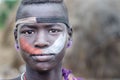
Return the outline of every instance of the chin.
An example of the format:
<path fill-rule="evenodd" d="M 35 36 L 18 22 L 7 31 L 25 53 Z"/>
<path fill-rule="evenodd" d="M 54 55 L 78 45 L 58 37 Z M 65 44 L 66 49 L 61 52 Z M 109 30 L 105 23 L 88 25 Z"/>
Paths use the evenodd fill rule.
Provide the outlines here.
<path fill-rule="evenodd" d="M 54 69 L 54 68 L 56 65 L 56 63 L 52 62 L 38 62 L 40 63 L 36 63 L 35 65 L 31 66 L 36 70 L 40 72 L 49 71 L 53 69 Z"/>

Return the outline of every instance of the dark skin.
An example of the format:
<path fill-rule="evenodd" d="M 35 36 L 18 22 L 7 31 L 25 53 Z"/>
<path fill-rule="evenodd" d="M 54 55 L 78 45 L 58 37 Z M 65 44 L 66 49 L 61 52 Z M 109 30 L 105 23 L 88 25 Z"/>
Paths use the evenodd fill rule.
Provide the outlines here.
<path fill-rule="evenodd" d="M 34 26 L 30 27 L 26 26 L 22 27 L 18 27 L 17 37 L 16 42 L 19 46 L 20 52 L 22 56 L 26 63 L 26 79 L 29 80 L 63 80 L 61 69 L 62 69 L 62 59 L 63 59 L 66 48 L 68 42 L 70 37 L 69 36 L 67 37 L 65 45 L 62 51 L 56 55 L 55 55 L 49 59 L 45 59 L 38 61 L 34 60 L 31 56 L 21 49 L 20 45 L 20 41 L 19 41 L 21 37 L 22 37 L 26 38 L 27 42 L 35 47 L 43 49 L 48 47 L 51 46 L 58 37 L 58 36 L 64 32 L 67 34 L 68 33 L 65 29 L 65 27 L 61 27 L 57 26 L 57 27 L 50 26 L 55 24 L 47 24 L 41 23 L 39 24 L 34 24 Z M 46 18 L 49 17 L 58 17 L 65 16 L 64 11 L 60 5 L 56 4 L 50 5 L 43 4 L 39 5 L 30 5 L 24 6 L 24 7 L 21 11 L 21 16 L 19 18 L 36 17 Z M 65 26 L 64 23 L 63 26 Z"/>

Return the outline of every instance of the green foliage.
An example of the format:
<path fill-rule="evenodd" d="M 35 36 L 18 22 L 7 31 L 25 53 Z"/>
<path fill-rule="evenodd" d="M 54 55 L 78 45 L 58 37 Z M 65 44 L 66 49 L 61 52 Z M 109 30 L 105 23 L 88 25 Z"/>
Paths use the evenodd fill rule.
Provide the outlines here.
<path fill-rule="evenodd" d="M 4 0 L 2 4 L 2 5 L 6 6 L 4 7 L 0 10 L 0 28 L 4 26 L 6 22 L 10 12 L 12 12 L 12 10 L 15 6 L 15 4 L 20 0 Z"/>
<path fill-rule="evenodd" d="M 8 9 L 12 9 L 14 7 L 18 0 L 5 0 L 4 2 L 6 5 Z"/>
<path fill-rule="evenodd" d="M 6 20 L 8 15 L 8 11 L 6 10 L 2 11 L 2 13 L 0 15 L 0 20 L 1 24 L 4 24 Z"/>

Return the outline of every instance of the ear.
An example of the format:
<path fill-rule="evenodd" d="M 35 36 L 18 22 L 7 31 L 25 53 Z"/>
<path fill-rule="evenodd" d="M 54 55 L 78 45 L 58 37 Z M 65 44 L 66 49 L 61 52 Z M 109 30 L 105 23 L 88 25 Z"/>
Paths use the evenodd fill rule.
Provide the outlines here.
<path fill-rule="evenodd" d="M 68 28 L 68 33 L 71 38 L 73 33 L 73 32 L 72 28 Z"/>
<path fill-rule="evenodd" d="M 67 48 L 71 47 L 72 43 L 72 39 L 70 37 L 67 44 Z"/>
<path fill-rule="evenodd" d="M 68 28 L 68 32 L 69 38 L 68 39 L 67 48 L 71 46 L 72 44 L 72 35 L 73 33 L 72 28 Z"/>
<path fill-rule="evenodd" d="M 15 43 L 15 48 L 18 50 L 19 49 L 17 37 L 17 29 L 14 29 L 14 33 Z"/>

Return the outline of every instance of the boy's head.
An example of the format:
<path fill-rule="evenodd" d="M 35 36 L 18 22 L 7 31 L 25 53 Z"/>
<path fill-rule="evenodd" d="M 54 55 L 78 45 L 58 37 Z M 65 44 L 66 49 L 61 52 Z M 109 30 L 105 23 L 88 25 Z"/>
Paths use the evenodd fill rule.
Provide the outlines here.
<path fill-rule="evenodd" d="M 40 70 L 49 70 L 56 66 L 58 64 L 60 64 L 64 55 L 66 47 L 69 43 L 72 33 L 72 31 L 69 25 L 68 15 L 67 10 L 62 0 L 23 0 L 21 3 L 17 12 L 16 21 L 15 37 L 16 43 L 20 49 L 20 51 L 24 59 L 27 63 L 30 66 L 34 69 Z"/>

